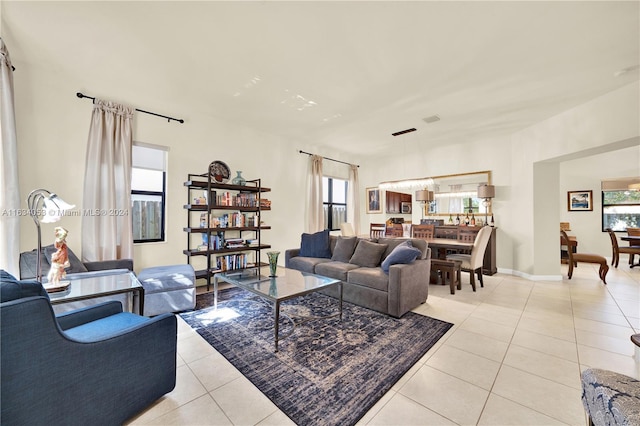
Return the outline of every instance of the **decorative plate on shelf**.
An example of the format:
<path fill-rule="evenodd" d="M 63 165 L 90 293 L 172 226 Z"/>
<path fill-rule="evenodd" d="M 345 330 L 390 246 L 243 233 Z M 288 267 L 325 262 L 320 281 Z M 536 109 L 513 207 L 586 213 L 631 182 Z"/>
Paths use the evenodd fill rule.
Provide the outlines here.
<path fill-rule="evenodd" d="M 212 180 L 218 183 L 225 183 L 229 181 L 230 175 L 230 169 L 227 164 L 221 161 L 215 161 L 210 164 L 209 168 L 209 172 Z"/>

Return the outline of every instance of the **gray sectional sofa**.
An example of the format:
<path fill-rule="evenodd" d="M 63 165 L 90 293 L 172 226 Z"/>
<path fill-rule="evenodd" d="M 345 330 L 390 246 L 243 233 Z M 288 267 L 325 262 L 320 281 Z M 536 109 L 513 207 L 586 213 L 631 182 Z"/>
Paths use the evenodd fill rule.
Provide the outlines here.
<path fill-rule="evenodd" d="M 338 279 L 343 282 L 343 297 L 346 301 L 399 318 L 407 312 L 425 302 L 427 298 L 431 265 L 431 251 L 424 240 L 404 238 L 390 238 L 368 239 L 353 237 L 341 237 L 329 236 L 329 252 L 318 257 L 301 255 L 301 248 L 285 250 L 285 267 Z M 416 259 L 407 263 L 389 262 L 398 256 L 388 257 L 401 243 L 404 247 L 408 245 L 420 249 Z M 331 288 L 323 291 L 331 296 L 338 297 L 338 288 Z M 388 269 L 388 274 L 383 270 L 383 266 Z M 304 243 L 304 233 L 301 245 Z M 400 262 L 409 261 L 405 259 Z"/>

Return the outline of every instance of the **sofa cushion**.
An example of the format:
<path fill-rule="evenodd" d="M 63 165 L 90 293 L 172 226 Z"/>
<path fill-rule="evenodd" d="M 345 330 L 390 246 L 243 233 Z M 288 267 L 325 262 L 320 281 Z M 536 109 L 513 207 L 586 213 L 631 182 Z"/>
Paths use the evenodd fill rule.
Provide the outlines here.
<path fill-rule="evenodd" d="M 303 233 L 301 239 L 300 252 L 299 256 L 307 257 L 326 258 L 331 258 L 331 254 L 329 240 L 329 229 L 312 234 Z"/>
<path fill-rule="evenodd" d="M 401 244 L 397 246 L 393 250 L 382 262 L 381 265 L 382 270 L 387 274 L 391 265 L 396 264 L 406 264 L 414 262 L 421 254 L 420 250 L 412 246 L 411 241 L 406 241 Z"/>
<path fill-rule="evenodd" d="M 331 260 L 327 258 L 322 258 L 306 257 L 296 256 L 289 259 L 288 268 L 310 273 L 315 273 L 315 269 L 318 264 L 327 262 L 331 262 Z"/>
<path fill-rule="evenodd" d="M 342 281 L 347 281 L 347 278 L 349 271 L 359 268 L 359 266 L 354 264 L 344 262 L 334 261 L 328 262 L 320 263 L 316 265 L 315 272 L 316 274 L 331 278 L 338 279 Z"/>
<path fill-rule="evenodd" d="M 357 237 L 341 237 L 337 239 L 336 243 L 331 260 L 335 261 L 344 262 L 349 262 L 354 252 L 355 248 L 357 244 Z"/>
<path fill-rule="evenodd" d="M 360 240 L 357 245 L 354 253 L 349 262 L 363 267 L 375 267 L 379 266 L 381 258 L 387 248 L 387 244 L 380 244 L 364 240 Z"/>
<path fill-rule="evenodd" d="M 377 267 L 373 268 L 361 267 L 348 272 L 348 281 L 350 284 L 354 284 L 386 292 L 388 291 L 389 276 L 383 272 L 381 268 Z"/>

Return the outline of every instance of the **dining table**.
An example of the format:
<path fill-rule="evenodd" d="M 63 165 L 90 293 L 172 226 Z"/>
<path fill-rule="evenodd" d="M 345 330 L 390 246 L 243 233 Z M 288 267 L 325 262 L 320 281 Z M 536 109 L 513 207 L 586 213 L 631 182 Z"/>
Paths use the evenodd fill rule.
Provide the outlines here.
<path fill-rule="evenodd" d="M 438 259 L 446 259 L 446 254 L 447 250 L 460 251 L 464 252 L 466 251 L 470 252 L 473 247 L 473 242 L 457 240 L 458 239 L 442 238 L 427 238 L 425 240 L 430 248 L 436 252 L 431 257 Z"/>
<path fill-rule="evenodd" d="M 626 236 L 622 236 L 619 238 L 623 241 L 626 241 L 630 243 L 630 246 L 639 246 L 640 248 L 640 236 L 632 235 L 628 235 Z M 630 264 L 630 268 L 632 268 L 636 266 L 640 266 L 640 254 L 638 257 L 638 263 L 636 263 Z"/>

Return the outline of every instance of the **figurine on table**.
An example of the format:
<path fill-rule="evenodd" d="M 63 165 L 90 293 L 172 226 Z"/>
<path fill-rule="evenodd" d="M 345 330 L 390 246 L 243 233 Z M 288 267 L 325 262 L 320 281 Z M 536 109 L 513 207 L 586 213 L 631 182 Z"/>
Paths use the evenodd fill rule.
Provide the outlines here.
<path fill-rule="evenodd" d="M 68 257 L 68 250 L 66 242 L 66 238 L 69 232 L 65 228 L 59 227 L 55 227 L 55 241 L 54 246 L 57 250 L 51 257 L 51 267 L 47 277 L 50 284 L 59 284 L 61 279 L 66 276 L 65 268 L 69 267 L 70 263 Z"/>

